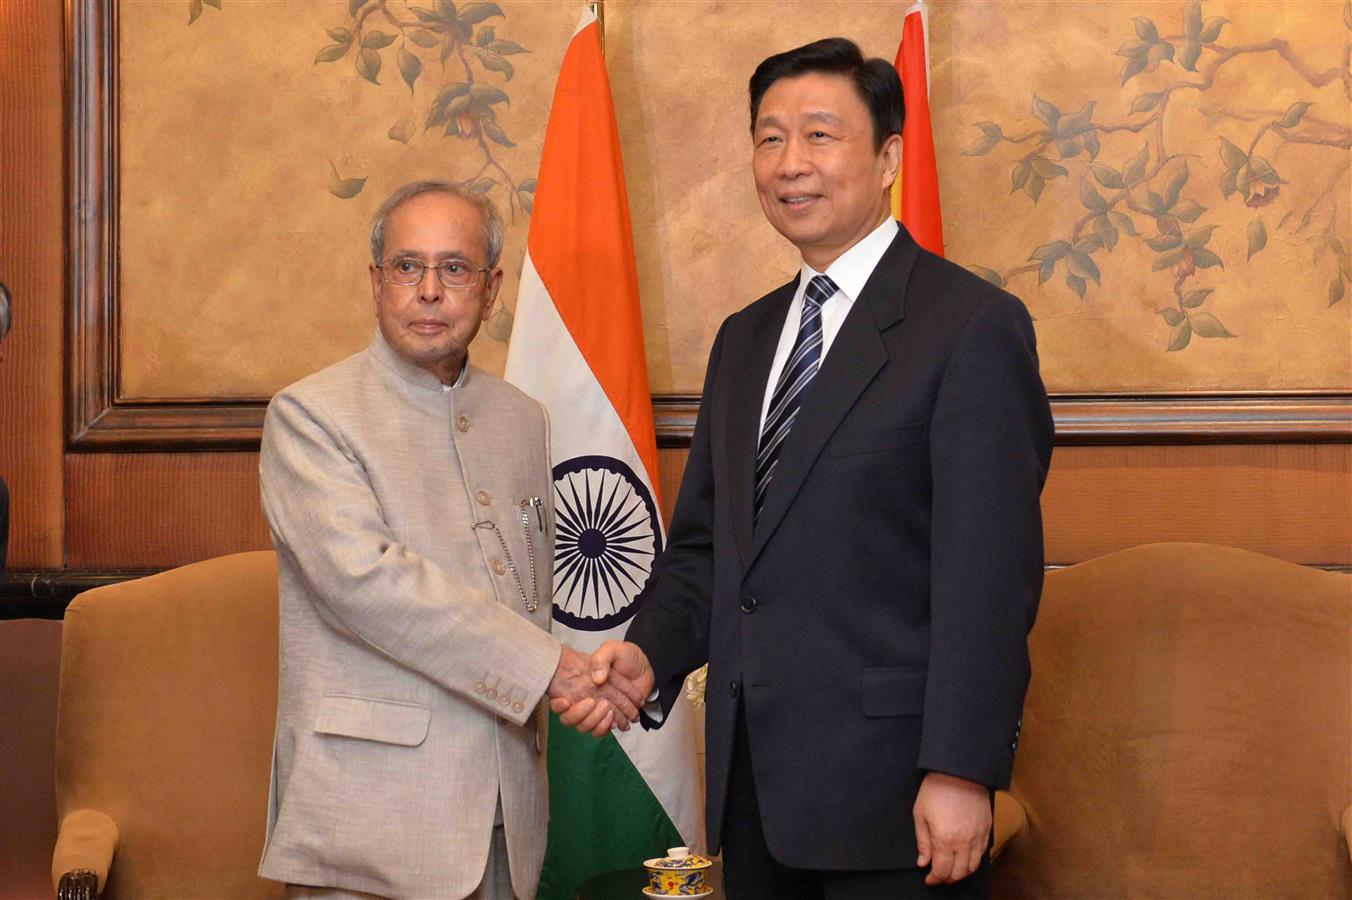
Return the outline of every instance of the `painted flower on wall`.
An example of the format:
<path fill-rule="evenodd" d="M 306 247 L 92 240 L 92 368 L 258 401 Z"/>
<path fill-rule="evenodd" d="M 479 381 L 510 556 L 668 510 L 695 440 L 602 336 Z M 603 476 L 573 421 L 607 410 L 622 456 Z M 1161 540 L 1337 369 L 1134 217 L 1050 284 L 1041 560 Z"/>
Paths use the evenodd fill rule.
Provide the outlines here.
<path fill-rule="evenodd" d="M 513 222 L 518 212 L 531 213 L 536 179 L 517 180 L 494 156 L 494 148 L 515 146 L 501 117 L 512 102 L 505 86 L 516 73 L 510 57 L 529 51 L 498 33 L 506 15 L 496 2 L 475 2 L 459 5 L 451 0 L 434 0 L 429 7 L 378 0 L 348 0 L 345 21 L 326 30 L 329 42 L 317 50 L 314 65 L 348 62 L 354 76 L 379 86 L 382 78 L 398 77 L 413 96 L 430 97 L 420 121 L 405 116 L 391 123 L 386 137 L 406 145 L 420 133 L 436 132 L 445 139 L 455 139 L 478 151 L 482 162 L 477 171 L 460 183 L 475 193 L 503 192 Z M 343 200 L 357 196 L 365 185 L 365 178 L 345 178 L 333 167 L 329 191 Z"/>

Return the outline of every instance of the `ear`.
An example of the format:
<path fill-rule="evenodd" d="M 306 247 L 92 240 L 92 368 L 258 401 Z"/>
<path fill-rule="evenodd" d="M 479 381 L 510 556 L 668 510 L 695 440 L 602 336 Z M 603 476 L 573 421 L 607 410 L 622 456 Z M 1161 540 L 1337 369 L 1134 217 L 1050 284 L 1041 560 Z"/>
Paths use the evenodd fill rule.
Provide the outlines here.
<path fill-rule="evenodd" d="M 885 189 L 890 190 L 900 171 L 902 144 L 902 136 L 894 134 L 888 137 L 881 149 L 879 155 L 882 168 L 881 174 L 883 178 Z"/>
<path fill-rule="evenodd" d="M 482 321 L 487 321 L 491 315 L 503 281 L 503 269 L 495 268 L 486 274 L 485 300 L 481 316 Z"/>
<path fill-rule="evenodd" d="M 382 285 L 382 280 L 381 271 L 373 263 L 368 266 L 371 284 L 373 305 L 373 312 L 378 311 L 379 304 Z"/>

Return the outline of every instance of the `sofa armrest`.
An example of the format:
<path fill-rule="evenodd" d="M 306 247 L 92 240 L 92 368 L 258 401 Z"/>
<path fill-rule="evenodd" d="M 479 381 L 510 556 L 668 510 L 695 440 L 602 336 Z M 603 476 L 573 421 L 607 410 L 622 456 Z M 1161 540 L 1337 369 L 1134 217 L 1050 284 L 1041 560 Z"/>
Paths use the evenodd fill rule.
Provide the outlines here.
<path fill-rule="evenodd" d="M 1349 854 L 1349 858 L 1352 859 L 1352 805 L 1349 805 L 1344 811 L 1341 818 L 1341 826 L 1345 843 L 1346 843 Z"/>
<path fill-rule="evenodd" d="M 1027 829 L 1027 816 L 1022 806 L 1014 796 L 1006 791 L 1000 790 L 995 794 L 994 825 L 993 823 L 994 837 L 991 858 L 995 860 L 1009 842 Z"/>
<path fill-rule="evenodd" d="M 60 825 L 52 861 L 52 878 L 59 900 L 92 900 L 102 892 L 117 846 L 119 833 L 116 823 L 104 813 L 90 809 L 79 809 L 68 814 Z"/>

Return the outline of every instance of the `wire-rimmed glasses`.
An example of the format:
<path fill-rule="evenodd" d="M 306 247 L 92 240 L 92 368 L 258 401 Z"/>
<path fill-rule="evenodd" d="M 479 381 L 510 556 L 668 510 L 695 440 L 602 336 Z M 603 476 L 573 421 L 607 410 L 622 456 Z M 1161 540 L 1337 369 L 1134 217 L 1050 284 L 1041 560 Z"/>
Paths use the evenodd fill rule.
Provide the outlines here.
<path fill-rule="evenodd" d="M 461 260 L 448 260 L 430 265 L 416 258 L 400 257 L 385 261 L 376 267 L 381 271 L 382 279 L 388 283 L 403 286 L 415 286 L 422 282 L 426 270 L 435 269 L 440 283 L 447 288 L 460 289 L 472 287 L 478 283 L 481 274 L 492 270 L 486 267 L 473 267 Z"/>

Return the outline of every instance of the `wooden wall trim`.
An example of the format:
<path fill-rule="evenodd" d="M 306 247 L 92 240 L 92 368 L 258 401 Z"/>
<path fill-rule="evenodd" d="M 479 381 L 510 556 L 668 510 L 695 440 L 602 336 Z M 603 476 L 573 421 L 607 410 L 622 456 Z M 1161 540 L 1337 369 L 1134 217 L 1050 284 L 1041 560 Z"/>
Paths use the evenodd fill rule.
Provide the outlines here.
<path fill-rule="evenodd" d="M 159 569 L 141 570 L 35 571 L 18 571 L 7 574 L 0 582 L 0 621 L 25 618 L 40 619 L 61 619 L 69 603 L 79 594 L 88 590 L 152 575 L 165 570 Z M 1308 567 L 1320 570 L 1352 575 L 1352 565 L 1319 565 Z M 1063 565 L 1047 565 L 1044 570 L 1049 571 L 1067 567 Z"/>
<path fill-rule="evenodd" d="M 1059 445 L 1131 444 L 1352 443 L 1352 395 L 1329 392 L 1301 394 L 1236 393 L 1205 395 L 1054 395 L 1051 400 Z"/>
<path fill-rule="evenodd" d="M 70 345 L 67 446 L 74 451 L 192 451 L 214 449 L 254 450 L 258 445 L 266 399 L 129 400 L 120 395 L 118 268 L 117 4 L 112 0 L 66 0 L 67 128 Z M 1352 392 L 1279 393 L 1275 392 L 1172 395 L 1059 395 L 1052 397 L 1059 444 L 1352 443 Z M 699 398 L 686 394 L 654 396 L 659 446 L 688 447 Z"/>
<path fill-rule="evenodd" d="M 67 0 L 65 7 L 67 200 L 66 204 L 68 327 L 67 437 L 69 446 L 85 446 L 115 406 L 117 380 L 117 213 L 116 104 L 115 83 L 117 58 L 114 34 L 116 7 L 112 2 Z"/>
<path fill-rule="evenodd" d="M 1286 443 L 1352 443 L 1352 396 L 1332 394 L 1115 397 L 1058 395 L 1051 398 L 1058 445 L 1263 444 Z M 72 451 L 149 451 L 258 450 L 266 401 L 206 401 L 169 403 L 140 401 L 112 403 L 80 426 L 81 430 L 70 438 Z M 674 449 L 689 448 L 699 404 L 698 395 L 654 395 L 653 402 L 658 447 Z"/>
<path fill-rule="evenodd" d="M 1134 395 L 1052 395 L 1057 445 L 1108 445 L 1284 443 L 1352 443 L 1352 395 L 1328 392 L 1299 394 Z M 658 443 L 663 448 L 688 448 L 699 403 L 698 395 L 661 395 L 653 397 Z"/>

